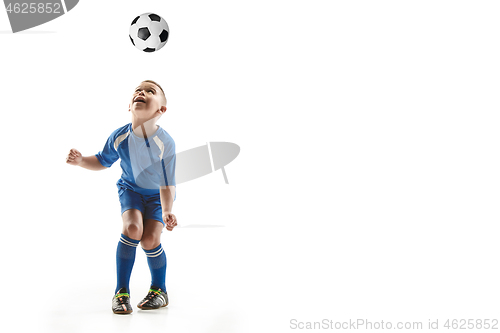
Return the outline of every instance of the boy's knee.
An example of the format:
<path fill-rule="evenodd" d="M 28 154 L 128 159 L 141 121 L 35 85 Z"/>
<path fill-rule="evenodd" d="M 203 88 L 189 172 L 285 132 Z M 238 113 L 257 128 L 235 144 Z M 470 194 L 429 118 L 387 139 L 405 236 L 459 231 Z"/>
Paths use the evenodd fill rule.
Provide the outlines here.
<path fill-rule="evenodd" d="M 140 224 L 132 223 L 127 223 L 129 224 L 125 224 L 123 230 L 123 234 L 130 238 L 138 240 L 140 240 L 142 236 L 142 226 L 138 225 Z"/>
<path fill-rule="evenodd" d="M 131 238 L 136 240 L 140 240 L 143 232 L 143 228 L 142 215 L 140 211 L 135 209 L 131 209 L 126 211 L 122 214 L 123 224 L 123 234 Z"/>
<path fill-rule="evenodd" d="M 151 234 L 143 234 L 141 240 L 141 244 L 142 248 L 146 250 L 150 250 L 155 248 L 160 244 L 160 240 L 155 235 Z"/>

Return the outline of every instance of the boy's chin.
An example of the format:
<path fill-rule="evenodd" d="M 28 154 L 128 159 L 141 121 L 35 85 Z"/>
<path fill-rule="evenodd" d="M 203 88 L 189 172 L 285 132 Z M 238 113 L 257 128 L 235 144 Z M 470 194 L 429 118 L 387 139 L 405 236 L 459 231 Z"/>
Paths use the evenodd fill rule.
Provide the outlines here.
<path fill-rule="evenodd" d="M 132 113 L 135 118 L 143 120 L 151 120 L 158 119 L 162 116 L 157 114 L 153 112 L 148 112 L 141 110 L 131 110 Z"/>
<path fill-rule="evenodd" d="M 154 112 L 153 112 L 150 110 L 148 110 L 140 108 L 132 108 L 131 111 L 133 114 L 139 117 L 146 117 L 146 118 L 154 116 Z"/>

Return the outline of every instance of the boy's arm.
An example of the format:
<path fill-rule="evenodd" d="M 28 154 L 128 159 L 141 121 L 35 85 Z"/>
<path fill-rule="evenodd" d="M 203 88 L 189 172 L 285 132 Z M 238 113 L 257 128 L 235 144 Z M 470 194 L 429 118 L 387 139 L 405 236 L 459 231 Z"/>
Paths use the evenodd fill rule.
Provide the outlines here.
<path fill-rule="evenodd" d="M 83 157 L 79 151 L 75 149 L 71 149 L 66 160 L 68 164 L 82 167 L 86 169 L 95 171 L 107 169 L 107 167 L 103 166 L 100 162 L 95 155 Z"/>
<path fill-rule="evenodd" d="M 87 156 L 82 158 L 82 162 L 79 165 L 79 166 L 89 170 L 97 171 L 101 170 L 108 169 L 108 167 L 103 166 L 99 161 L 95 155 L 90 155 L 92 156 Z"/>
<path fill-rule="evenodd" d="M 160 186 L 160 197 L 162 209 L 162 218 L 166 225 L 167 230 L 171 231 L 177 224 L 176 216 L 172 213 L 172 209 L 175 195 L 176 186 Z"/>

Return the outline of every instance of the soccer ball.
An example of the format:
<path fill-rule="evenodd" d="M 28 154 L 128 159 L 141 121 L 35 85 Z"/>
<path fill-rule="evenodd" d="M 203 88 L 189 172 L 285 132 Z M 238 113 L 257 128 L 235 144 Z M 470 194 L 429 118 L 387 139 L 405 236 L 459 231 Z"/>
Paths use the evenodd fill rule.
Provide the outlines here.
<path fill-rule="evenodd" d="M 129 31 L 129 36 L 132 44 L 140 50 L 147 52 L 153 52 L 162 48 L 167 42 L 169 34 L 169 28 L 167 23 L 163 18 L 156 14 L 152 13 L 145 13 L 138 16 L 132 21 Z"/>

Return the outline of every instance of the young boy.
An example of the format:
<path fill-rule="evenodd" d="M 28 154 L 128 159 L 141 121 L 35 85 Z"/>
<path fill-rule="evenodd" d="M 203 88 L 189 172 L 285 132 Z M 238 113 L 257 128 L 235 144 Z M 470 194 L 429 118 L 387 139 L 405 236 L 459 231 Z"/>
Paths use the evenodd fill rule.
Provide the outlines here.
<path fill-rule="evenodd" d="M 159 239 L 164 225 L 170 232 L 177 224 L 176 216 L 171 212 L 175 195 L 175 143 L 167 132 L 155 123 L 166 110 L 166 99 L 162 88 L 155 81 L 145 80 L 137 87 L 128 106 L 132 116 L 132 122 L 114 131 L 108 139 L 102 151 L 95 155 L 83 157 L 77 149 L 71 149 L 66 160 L 68 164 L 82 167 L 91 170 L 105 170 L 120 158 L 123 173 L 117 184 L 122 213 L 123 227 L 116 254 L 117 274 L 117 284 L 112 302 L 113 313 L 126 314 L 133 312 L 130 304 L 129 283 L 136 252 L 136 247 L 140 243 L 146 254 L 152 280 L 149 292 L 137 306 L 142 309 L 156 309 L 168 305 L 168 298 L 165 286 L 166 257 Z"/>

